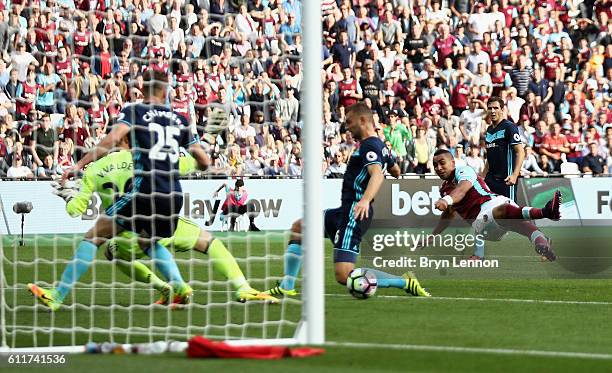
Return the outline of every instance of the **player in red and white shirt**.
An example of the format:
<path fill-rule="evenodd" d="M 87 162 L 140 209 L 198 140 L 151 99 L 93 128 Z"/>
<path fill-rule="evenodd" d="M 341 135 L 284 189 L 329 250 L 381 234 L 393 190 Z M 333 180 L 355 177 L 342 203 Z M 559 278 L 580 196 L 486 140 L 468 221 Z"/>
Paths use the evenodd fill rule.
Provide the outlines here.
<path fill-rule="evenodd" d="M 452 154 L 447 149 L 440 149 L 435 152 L 433 159 L 433 164 L 436 174 L 444 181 L 440 190 L 441 198 L 435 202 L 435 208 L 443 212 L 440 221 L 433 231 L 433 235 L 438 235 L 448 227 L 453 217 L 457 214 L 472 225 L 479 240 L 500 241 L 509 230 L 528 237 L 535 247 L 535 251 L 546 260 L 554 261 L 556 256 L 550 245 L 550 241 L 545 236 L 530 220 L 547 218 L 553 220 L 560 220 L 561 191 L 556 191 L 553 197 L 542 209 L 531 207 L 520 207 L 507 197 L 496 195 L 491 192 L 482 178 L 469 166 L 462 166 L 456 167 Z"/>

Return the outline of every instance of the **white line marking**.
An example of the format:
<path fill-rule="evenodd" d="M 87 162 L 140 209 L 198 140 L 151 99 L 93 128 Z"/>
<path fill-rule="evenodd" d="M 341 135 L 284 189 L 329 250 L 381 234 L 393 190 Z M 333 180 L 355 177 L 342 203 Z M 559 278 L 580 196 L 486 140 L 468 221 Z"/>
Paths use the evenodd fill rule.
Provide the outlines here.
<path fill-rule="evenodd" d="M 429 351 L 445 352 L 468 353 L 494 354 L 503 355 L 517 355 L 547 357 L 558 357 L 588 359 L 612 360 L 612 354 L 575 352 L 555 351 L 531 350 L 506 349 L 502 348 L 481 348 L 469 347 L 449 346 L 427 345 L 397 344 L 358 343 L 350 342 L 343 342 L 329 341 L 324 344 L 327 346 L 333 346 L 355 348 L 382 348 L 400 350 Z"/>
<path fill-rule="evenodd" d="M 389 298 L 403 298 L 425 300 L 433 300 L 431 301 L 440 300 L 465 301 L 486 302 L 497 302 L 520 303 L 550 304 L 564 304 L 587 305 L 612 305 L 612 302 L 602 301 L 578 301 L 556 300 L 534 299 L 524 299 L 502 298 L 488 298 L 466 297 L 439 297 L 435 296 L 429 297 L 412 297 L 404 295 L 376 295 L 376 297 Z M 339 296 L 350 296 L 348 293 L 347 295 L 341 294 Z M 339 295 L 332 295 L 335 296 Z"/>
<path fill-rule="evenodd" d="M 612 305 L 612 301 L 582 301 L 560 300 L 534 299 L 500 298 L 466 297 L 442 297 L 438 296 L 426 297 L 415 297 L 407 295 L 381 295 L 379 294 L 374 297 L 389 299 L 401 299 L 423 301 L 461 301 L 484 302 L 528 303 L 537 304 L 583 305 L 597 305 L 608 306 Z M 98 287 L 94 288 L 90 287 L 75 287 L 74 290 L 83 290 L 108 291 L 119 291 L 150 292 L 155 290 L 142 287 L 132 288 L 126 286 L 114 288 L 104 287 L 105 288 Z M 223 294 L 230 294 L 234 291 L 212 290 L 200 289 L 196 288 L 193 292 L 200 293 L 204 293 L 209 292 Z M 18 291 L 27 290 L 25 286 L 6 287 L 5 290 L 14 290 Z M 349 294 L 325 294 L 326 297 L 353 297 Z M 295 299 L 300 299 L 296 297 Z"/>

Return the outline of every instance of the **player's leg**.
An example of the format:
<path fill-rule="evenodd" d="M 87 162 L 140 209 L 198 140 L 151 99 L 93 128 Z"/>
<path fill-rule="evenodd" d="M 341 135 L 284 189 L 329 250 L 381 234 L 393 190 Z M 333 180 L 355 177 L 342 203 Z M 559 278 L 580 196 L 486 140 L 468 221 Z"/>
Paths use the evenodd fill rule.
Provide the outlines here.
<path fill-rule="evenodd" d="M 494 210 L 495 217 L 501 219 L 509 219 L 532 220 L 542 219 L 547 218 L 555 221 L 561 219 L 560 210 L 560 206 L 562 202 L 562 196 L 561 191 L 557 190 L 543 208 L 538 208 L 526 206 L 522 207 L 515 204 L 508 204 L 496 207 Z"/>
<path fill-rule="evenodd" d="M 334 256 L 335 278 L 338 283 L 345 285 L 350 272 L 355 268 L 355 264 L 359 255 L 359 248 L 362 238 L 368 230 L 374 211 L 370 211 L 369 218 L 358 221 L 354 219 L 351 210 L 345 208 L 343 212 L 344 216 L 343 225 L 338 231 L 334 240 Z M 417 296 L 430 296 L 429 292 L 422 288 L 419 282 L 412 273 L 406 273 L 402 276 L 398 276 L 382 271 L 370 268 L 363 268 L 376 275 L 379 288 L 396 288 L 404 290 L 408 293 Z"/>
<path fill-rule="evenodd" d="M 169 298 L 172 289 L 169 284 L 162 280 L 148 267 L 143 263 L 137 260 L 145 256 L 138 243 L 137 235 L 129 231 L 124 231 L 107 242 L 106 247 L 105 254 L 108 260 L 115 261 L 115 264 L 120 271 L 133 280 L 144 283 L 149 284 L 162 293 L 162 297 Z"/>
<path fill-rule="evenodd" d="M 302 253 L 301 240 L 302 236 L 301 231 L 302 223 L 302 219 L 294 221 L 290 230 L 290 237 L 284 257 L 284 275 L 281 281 L 274 287 L 266 291 L 265 293 L 275 296 L 282 295 L 294 296 L 298 294 L 295 289 L 295 283 L 301 268 L 303 254 Z"/>
<path fill-rule="evenodd" d="M 498 195 L 507 197 L 514 201 L 515 199 L 510 196 L 514 196 L 516 187 L 514 186 L 511 187 L 506 184 L 504 180 L 500 180 L 496 178 L 489 172 L 485 177 L 485 182 L 491 191 L 492 192 Z M 473 260 L 480 260 L 484 259 L 485 251 L 485 240 L 476 240 L 474 247 L 474 251 L 473 255 L 467 258 Z"/>
<path fill-rule="evenodd" d="M 164 238 L 172 236 L 177 227 L 179 218 L 179 213 L 183 203 L 183 199 L 181 194 L 177 194 L 170 196 L 157 196 L 145 195 L 137 196 L 134 206 L 138 206 L 138 216 L 134 211 L 133 216 L 134 231 L 139 233 L 139 244 L 147 256 L 153 260 L 154 268 L 158 269 L 173 288 L 176 295 L 182 299 L 179 303 L 186 304 L 190 302 L 193 291 L 189 285 L 183 280 L 182 276 L 173 256 L 170 252 L 160 241 Z"/>
<path fill-rule="evenodd" d="M 49 290 L 41 288 L 34 284 L 28 284 L 29 289 L 36 297 L 53 310 L 57 310 L 63 302 L 68 293 L 71 291 L 74 285 L 88 270 L 96 255 L 97 248 L 118 232 L 122 231 L 123 228 L 115 224 L 112 219 L 105 215 L 101 215 L 94 225 L 85 235 L 84 239 L 78 244 L 77 249 L 71 262 L 67 264 L 61 278 L 60 282 L 56 288 Z"/>
<path fill-rule="evenodd" d="M 495 220 L 494 222 L 507 229 L 520 234 L 526 237 L 534 244 L 536 252 L 544 258 L 550 261 L 554 261 L 556 256 L 550 245 L 550 240 L 530 221 L 536 219 L 548 218 L 554 220 L 560 220 L 560 206 L 562 197 L 560 192 L 556 191 L 550 201 L 542 209 L 531 207 L 521 207 L 508 201 L 493 208 L 492 213 Z"/>
<path fill-rule="evenodd" d="M 197 224 L 185 218 L 180 217 L 178 223 L 177 228 L 174 235 L 168 241 L 176 252 L 194 250 L 208 255 L 211 260 L 213 271 L 227 279 L 236 293 L 236 298 L 241 301 L 252 300 L 267 300 L 275 302 L 277 299 L 261 293 L 250 286 L 238 264 L 233 256 L 227 249 L 222 241 L 216 238 L 209 232 L 200 228 Z"/>

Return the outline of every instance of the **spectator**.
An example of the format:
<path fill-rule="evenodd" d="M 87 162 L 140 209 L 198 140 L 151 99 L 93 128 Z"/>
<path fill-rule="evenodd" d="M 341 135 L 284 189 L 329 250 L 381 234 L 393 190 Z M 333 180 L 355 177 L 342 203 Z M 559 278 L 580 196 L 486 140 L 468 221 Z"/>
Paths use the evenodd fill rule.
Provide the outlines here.
<path fill-rule="evenodd" d="M 377 44 L 383 46 L 389 46 L 396 42 L 403 42 L 403 35 L 401 31 L 401 26 L 399 22 L 394 19 L 393 12 L 387 9 L 385 11 L 381 21 L 379 21 L 378 26 L 376 37 Z"/>
<path fill-rule="evenodd" d="M 453 115 L 453 108 L 449 105 L 445 105 L 443 111 L 441 119 L 440 117 L 438 132 L 438 144 L 446 146 L 449 149 L 453 149 L 462 141 L 462 137 L 460 127 L 460 120 L 458 116 Z"/>
<path fill-rule="evenodd" d="M 30 143 L 31 151 L 35 166 L 39 167 L 43 166 L 43 161 L 47 156 L 51 156 L 54 164 L 57 160 L 58 144 L 58 136 L 55 128 L 51 128 L 51 120 L 49 114 L 44 114 L 41 119 L 41 125 L 33 132 L 32 139 Z"/>
<path fill-rule="evenodd" d="M 454 156 L 454 158 L 456 166 L 465 166 L 467 165 L 466 158 L 464 151 L 463 145 L 459 144 L 455 147 Z"/>
<path fill-rule="evenodd" d="M 333 156 L 327 169 L 325 170 L 324 175 L 327 178 L 342 178 L 346 170 L 347 165 L 344 160 L 344 155 L 340 152 L 336 152 Z"/>
<path fill-rule="evenodd" d="M 527 177 L 530 176 L 532 177 L 537 176 L 547 176 L 548 172 L 542 170 L 539 165 L 536 157 L 531 146 L 525 146 L 525 158 L 522 165 L 521 172 L 521 176 Z"/>
<path fill-rule="evenodd" d="M 386 140 L 390 142 L 391 146 L 391 150 L 397 153 L 398 163 L 402 169 L 406 167 L 404 164 L 406 155 L 406 142 L 410 140 L 412 136 L 411 132 L 401 122 L 399 118 L 399 114 L 397 110 L 393 110 L 388 114 L 389 118 L 390 124 L 384 128 L 383 132 Z"/>
<path fill-rule="evenodd" d="M 532 68 L 527 66 L 527 57 L 524 55 L 520 55 L 518 59 L 517 65 L 511 70 L 510 75 L 514 88 L 516 88 L 516 93 L 518 97 L 523 98 L 526 96 L 529 87 L 529 83 L 531 79 L 532 72 Z"/>
<path fill-rule="evenodd" d="M 258 148 L 255 144 L 248 149 L 248 156 L 244 163 L 244 174 L 249 175 L 263 175 L 264 166 L 266 162 L 260 157 Z"/>
<path fill-rule="evenodd" d="M 589 150 L 589 154 L 584 157 L 582 165 L 582 171 L 586 173 L 591 173 L 595 176 L 598 176 L 602 174 L 608 174 L 608 168 L 607 164 L 605 160 L 601 155 L 599 151 L 599 146 L 595 143 L 590 143 L 588 146 Z"/>
<path fill-rule="evenodd" d="M 248 137 L 256 137 L 256 132 L 254 127 L 250 125 L 250 118 L 246 115 L 242 115 L 240 121 L 240 126 L 237 126 L 234 131 L 234 135 L 237 143 L 243 147 L 246 146 L 246 142 Z"/>
<path fill-rule="evenodd" d="M 491 61 L 490 57 L 488 53 L 482 50 L 482 43 L 477 40 L 473 42 L 473 49 L 471 53 L 467 56 L 466 63 L 467 68 L 474 74 L 479 73 L 479 65 L 482 64 L 484 68 L 483 72 L 487 72 L 487 73 L 491 71 Z"/>
<path fill-rule="evenodd" d="M 8 169 L 7 173 L 7 177 L 12 178 L 32 178 L 33 174 L 31 169 L 23 164 L 23 160 L 20 155 L 16 155 L 13 159 L 12 166 Z"/>
<path fill-rule="evenodd" d="M 555 167 L 547 155 L 541 153 L 540 158 L 538 164 L 544 175 L 555 173 Z"/>
<path fill-rule="evenodd" d="M 480 154 L 480 150 L 478 146 L 473 145 L 469 148 L 470 150 L 468 155 L 465 159 L 466 164 L 475 170 L 476 173 L 480 175 L 484 169 L 484 161 Z"/>
<path fill-rule="evenodd" d="M 39 64 L 32 54 L 26 51 L 26 44 L 23 40 L 17 43 L 17 47 L 16 52 L 13 52 L 11 59 L 11 63 L 18 72 L 19 73 L 18 80 L 22 82 L 26 81 L 29 65 L 33 64 L 38 67 Z"/>
<path fill-rule="evenodd" d="M 293 87 L 287 87 L 286 93 L 286 97 L 282 99 L 277 100 L 275 104 L 275 116 L 280 117 L 283 123 L 290 124 L 291 126 L 295 126 L 298 120 L 299 106 L 299 101 L 295 98 L 294 94 L 295 90 Z"/>
<path fill-rule="evenodd" d="M 17 118 L 25 118 L 30 111 L 36 108 L 36 100 L 38 92 L 38 85 L 36 81 L 36 74 L 34 70 L 30 70 L 27 74 L 27 78 L 24 83 L 20 85 L 21 88 L 17 87 L 16 92 L 16 99 L 15 97 L 16 105 L 16 112 Z"/>
<path fill-rule="evenodd" d="M 363 95 L 361 87 L 358 83 L 353 77 L 351 68 L 345 67 L 342 72 L 343 73 L 343 77 L 342 81 L 338 83 L 338 90 L 339 100 L 338 104 L 346 108 L 354 104 L 359 100 L 363 98 Z"/>
<path fill-rule="evenodd" d="M 426 128 L 420 125 L 417 129 L 414 147 L 415 147 L 415 152 L 417 164 L 415 168 L 415 173 L 420 174 L 425 174 L 431 172 L 431 164 L 433 152 L 435 151 L 435 145 L 430 141 L 426 135 Z"/>
<path fill-rule="evenodd" d="M 541 102 L 547 102 L 552 97 L 553 91 L 550 82 L 546 79 L 542 78 L 540 69 L 535 69 L 533 72 L 533 77 L 529 85 L 529 91 L 533 92 L 537 96 L 541 98 Z"/>
<path fill-rule="evenodd" d="M 580 129 L 580 124 L 575 121 L 571 123 L 570 128 L 565 134 L 566 138 L 568 142 L 570 152 L 567 155 L 567 161 L 570 162 L 576 163 L 581 166 L 582 162 L 582 151 L 585 145 L 582 141 L 582 133 Z M 565 114 L 568 118 L 569 121 L 572 118 L 569 115 Z"/>
<path fill-rule="evenodd" d="M 338 34 L 338 38 L 337 42 L 332 46 L 331 52 L 334 61 L 340 64 L 343 69 L 347 68 L 351 68 L 355 64 L 356 56 L 356 52 L 354 46 L 349 43 L 348 34 L 347 32 L 343 30 Z"/>
<path fill-rule="evenodd" d="M 468 143 L 471 145 L 479 145 L 481 133 L 484 131 L 485 127 L 482 120 L 486 113 L 486 106 L 480 101 L 474 98 L 469 101 L 469 107 L 461 113 L 460 120 L 460 124 L 459 128 L 463 138 L 464 146 Z"/>
<path fill-rule="evenodd" d="M 546 135 L 542 143 L 542 147 L 540 149 L 541 154 L 547 156 L 552 163 L 555 171 L 560 171 L 560 166 L 562 162 L 562 154 L 567 155 L 570 151 L 568 142 L 564 134 L 561 133 L 561 125 L 555 122 L 550 129 L 550 134 Z"/>
<path fill-rule="evenodd" d="M 36 178 L 48 178 L 55 179 L 59 177 L 59 173 L 58 173 L 54 163 L 53 157 L 52 155 L 48 155 L 44 157 L 42 164 L 36 169 Z"/>

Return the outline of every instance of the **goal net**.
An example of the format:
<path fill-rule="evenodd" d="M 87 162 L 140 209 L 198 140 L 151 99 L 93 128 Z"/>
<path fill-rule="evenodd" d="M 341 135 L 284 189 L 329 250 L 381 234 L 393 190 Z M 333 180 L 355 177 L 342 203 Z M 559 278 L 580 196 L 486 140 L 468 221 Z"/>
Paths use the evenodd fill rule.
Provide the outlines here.
<path fill-rule="evenodd" d="M 252 138 L 233 138 L 242 118 L 272 126 L 275 116 L 284 115 L 290 90 L 292 95 L 298 78 L 285 79 L 286 63 L 293 69 L 301 69 L 301 49 L 287 47 L 283 42 L 266 36 L 264 28 L 255 30 L 253 35 L 232 34 L 231 20 L 238 14 L 227 14 L 195 27 L 189 20 L 192 12 L 175 18 L 173 13 L 163 14 L 169 25 L 157 34 L 154 21 L 134 35 L 113 26 L 106 33 L 107 13 L 120 25 L 121 12 L 98 13 L 99 28 L 92 30 L 90 13 L 63 7 L 56 36 L 65 42 L 42 40 L 51 49 L 47 52 L 27 50 L 38 63 L 32 64 L 21 83 L 27 85 L 32 73 L 42 94 L 50 92 L 48 76 L 59 76 L 50 109 L 43 101 L 34 108 L 36 119 L 27 118 L 30 110 L 21 113 L 30 124 L 32 137 L 47 118 L 58 135 L 53 162 L 32 170 L 41 180 L 8 180 L 0 182 L 0 234 L 0 350 L 51 350 L 82 351 L 86 342 L 136 343 L 177 340 L 185 341 L 196 334 L 219 340 L 272 344 L 323 343 L 323 267 L 320 189 L 321 105 L 319 33 L 303 38 L 314 52 L 303 58 L 306 77 L 300 87 L 303 124 L 283 118 L 280 142 L 302 141 L 302 154 L 304 179 L 244 179 L 260 232 L 248 232 L 249 218 L 241 215 L 234 224 L 220 217 L 225 194 L 212 197 L 224 182 L 232 186 L 236 178 L 250 173 L 244 168 L 234 168 L 235 157 L 249 152 Z M 142 98 L 141 74 L 148 69 L 159 69 L 168 73 L 170 85 L 166 106 L 187 116 L 194 134 L 213 145 L 209 151 L 217 167 L 231 169 L 232 178 L 200 178 L 198 174 L 182 180 L 183 198 L 181 213 L 222 241 L 235 258 L 251 287 L 262 291 L 274 287 L 283 274 L 283 262 L 290 224 L 298 218 L 305 218 L 304 263 L 297 287 L 301 295 L 282 298 L 278 304 L 263 302 L 237 302 L 232 284 L 213 271 L 214 263 L 206 254 L 192 250 L 172 252 L 183 278 L 193 289 L 192 302 L 178 310 L 155 303 L 161 295 L 151 284 L 130 279 L 117 266 L 124 260 L 106 257 L 104 245 L 98 249 L 89 269 L 79 278 L 58 309 L 53 312 L 28 292 L 30 282 L 46 290 L 57 286 L 84 235 L 105 212 L 95 192 L 83 216 L 71 219 L 61 198 L 53 195 L 50 177 L 62 177 L 57 162 L 64 162 L 65 170 L 105 137 L 106 130 L 120 115 L 121 108 Z M 203 58 L 176 58 L 185 45 L 182 41 L 169 51 L 163 49 L 174 42 L 176 24 L 190 33 L 189 51 L 201 44 Z M 302 24 L 315 23 L 314 31 L 320 30 L 320 9 L 304 9 Z M 238 42 L 273 53 L 253 58 L 233 44 Z M 125 61 L 121 47 L 108 41 L 132 43 L 139 53 Z M 131 258 L 147 266 L 165 281 L 153 260 L 144 255 Z M 21 201 L 31 202 L 33 209 L 25 214 L 12 209 Z M 280 72 L 271 78 L 267 63 L 281 59 Z M 15 34 L 9 54 L 16 54 L 24 41 Z M 264 165 L 273 169 L 278 165 L 266 159 L 261 171 L 251 171 L 255 175 L 263 174 Z M 284 148 L 287 163 L 291 161 L 291 149 Z M 200 78 L 207 82 L 197 89 L 194 82 Z M 263 101 L 250 102 L 249 98 L 261 96 Z M 247 146 L 231 146 L 245 140 Z M 81 130 L 87 131 L 82 145 Z M 151 141 L 159 142 L 159 133 Z"/>

